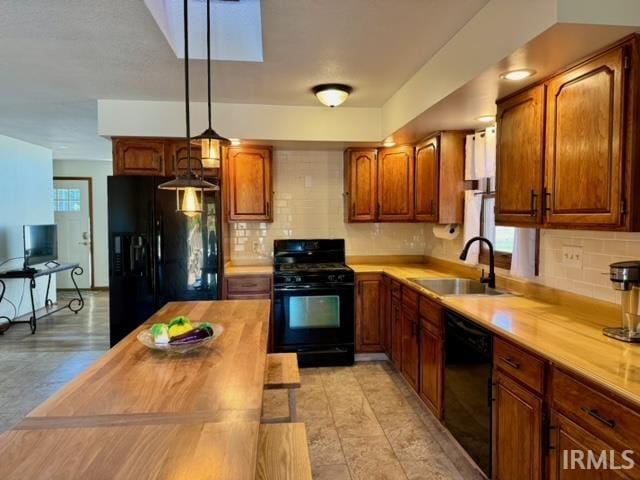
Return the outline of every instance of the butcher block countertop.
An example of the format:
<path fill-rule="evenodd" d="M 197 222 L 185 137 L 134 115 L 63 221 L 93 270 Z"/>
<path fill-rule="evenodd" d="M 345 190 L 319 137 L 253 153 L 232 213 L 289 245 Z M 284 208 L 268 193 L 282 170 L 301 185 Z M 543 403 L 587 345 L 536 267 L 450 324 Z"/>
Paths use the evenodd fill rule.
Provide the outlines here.
<path fill-rule="evenodd" d="M 0 436 L 0 479 L 134 478 L 254 479 L 266 358 L 270 304 L 267 299 L 211 302 L 174 302 L 167 305 L 75 379 L 30 413 L 22 423 Z M 202 350 L 179 356 L 170 356 L 148 349 L 135 339 L 139 331 L 157 322 L 166 322 L 178 315 L 187 315 L 195 322 L 206 321 L 224 326 L 223 334 Z"/>
<path fill-rule="evenodd" d="M 640 407 L 640 344 L 628 344 L 603 336 L 602 329 L 604 325 L 616 326 L 619 322 L 619 312 L 616 306 L 588 299 L 564 302 L 557 304 L 538 299 L 520 295 L 488 296 L 440 296 L 409 281 L 415 278 L 440 278 L 461 276 L 433 269 L 423 265 L 348 264 L 357 273 L 384 273 L 396 280 L 437 300 L 448 308 L 457 312 L 490 330 L 538 354 L 559 366 L 582 375 L 611 390 Z"/>

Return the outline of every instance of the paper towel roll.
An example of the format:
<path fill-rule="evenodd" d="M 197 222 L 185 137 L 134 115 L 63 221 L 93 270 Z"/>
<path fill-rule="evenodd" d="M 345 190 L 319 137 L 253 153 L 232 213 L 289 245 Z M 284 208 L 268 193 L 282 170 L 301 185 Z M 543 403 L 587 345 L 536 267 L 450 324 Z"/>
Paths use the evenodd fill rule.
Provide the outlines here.
<path fill-rule="evenodd" d="M 433 229 L 433 233 L 436 238 L 451 240 L 457 238 L 460 232 L 460 226 L 457 224 L 444 224 L 440 225 L 434 225 Z"/>

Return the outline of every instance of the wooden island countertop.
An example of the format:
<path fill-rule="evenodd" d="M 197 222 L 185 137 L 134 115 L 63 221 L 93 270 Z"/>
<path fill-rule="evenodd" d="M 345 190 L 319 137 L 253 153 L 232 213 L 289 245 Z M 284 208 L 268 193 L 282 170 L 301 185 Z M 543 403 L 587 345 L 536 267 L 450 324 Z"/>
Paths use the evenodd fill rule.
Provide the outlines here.
<path fill-rule="evenodd" d="M 0 436 L 0 479 L 136 478 L 207 479 L 253 479 L 255 474 L 270 312 L 270 300 L 244 300 L 209 302 L 175 302 L 168 304 L 71 382 L 30 413 L 22 423 Z M 223 334 L 202 350 L 179 356 L 172 356 L 150 350 L 136 340 L 137 332 L 153 323 L 166 322 L 178 315 L 187 315 L 195 322 L 206 321 L 224 326 Z"/>

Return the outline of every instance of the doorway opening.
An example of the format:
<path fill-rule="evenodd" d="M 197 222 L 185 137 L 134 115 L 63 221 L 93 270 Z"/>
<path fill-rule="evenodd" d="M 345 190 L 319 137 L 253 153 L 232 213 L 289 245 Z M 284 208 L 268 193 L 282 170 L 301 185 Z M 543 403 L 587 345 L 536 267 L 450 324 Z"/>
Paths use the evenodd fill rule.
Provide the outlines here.
<path fill-rule="evenodd" d="M 80 289 L 91 289 L 95 288 L 94 271 L 94 264 L 93 229 L 94 225 L 93 212 L 93 190 L 91 177 L 57 177 L 53 178 L 53 195 L 54 217 L 58 232 L 58 254 L 60 262 L 79 263 L 87 274 L 79 276 L 76 280 Z M 60 274 L 57 280 L 57 289 L 61 290 L 74 289 L 70 279 Z"/>

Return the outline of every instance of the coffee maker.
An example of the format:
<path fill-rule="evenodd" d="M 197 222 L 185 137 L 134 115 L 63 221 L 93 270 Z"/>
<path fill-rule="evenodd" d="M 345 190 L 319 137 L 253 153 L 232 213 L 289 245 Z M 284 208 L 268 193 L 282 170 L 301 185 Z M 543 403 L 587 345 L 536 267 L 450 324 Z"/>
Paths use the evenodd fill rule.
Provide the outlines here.
<path fill-rule="evenodd" d="M 607 336 L 627 342 L 640 342 L 640 261 L 626 261 L 610 264 L 610 278 L 614 289 L 621 291 L 621 317 L 622 323 L 620 327 L 610 327 L 604 328 L 603 333 Z"/>

